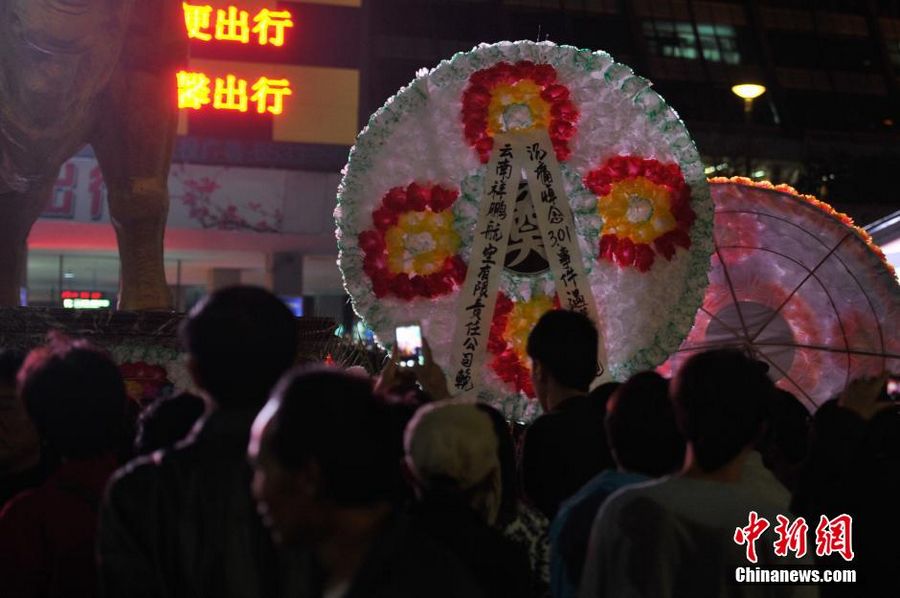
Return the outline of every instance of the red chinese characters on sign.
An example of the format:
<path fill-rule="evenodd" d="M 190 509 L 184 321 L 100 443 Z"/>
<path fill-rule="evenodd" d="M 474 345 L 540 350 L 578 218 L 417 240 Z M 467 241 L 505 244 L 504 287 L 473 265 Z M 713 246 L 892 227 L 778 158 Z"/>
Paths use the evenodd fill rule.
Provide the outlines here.
<path fill-rule="evenodd" d="M 100 167 L 95 165 L 89 172 L 80 169 L 78 161 L 69 161 L 62 165 L 60 172 L 53 189 L 52 199 L 43 213 L 43 217 L 72 220 L 76 218 L 76 213 L 79 202 L 79 197 L 83 197 L 82 180 L 86 177 L 88 182 L 87 189 L 89 196 L 89 216 L 92 221 L 102 220 L 107 196 L 107 190 Z"/>
<path fill-rule="evenodd" d="M 76 189 L 78 184 L 78 169 L 73 163 L 65 163 L 61 169 L 60 174 L 55 184 L 53 194 L 52 200 L 43 213 L 43 216 L 48 217 L 70 219 L 74 218 L 75 210 Z"/>
<path fill-rule="evenodd" d="M 269 45 L 279 47 L 284 46 L 286 30 L 294 27 L 293 15 L 287 10 L 278 10 L 262 9 L 251 18 L 250 13 L 235 6 L 229 6 L 225 9 L 215 9 L 209 5 L 197 5 L 184 2 L 183 7 L 186 28 L 189 38 L 207 42 L 214 40 L 247 44 L 255 43 L 261 46 Z"/>
<path fill-rule="evenodd" d="M 816 555 L 821 557 L 837 553 L 848 562 L 854 558 L 852 546 L 852 517 L 846 513 L 830 519 L 826 515 L 821 516 L 815 531 L 816 547 Z M 785 557 L 790 552 L 800 559 L 807 554 L 807 534 L 810 528 L 802 516 L 793 521 L 780 514 L 776 516 L 777 524 L 773 529 L 777 537 L 774 543 L 774 552 L 776 556 Z M 739 545 L 746 545 L 746 559 L 752 563 L 757 563 L 756 541 L 771 526 L 768 520 L 758 516 L 757 512 L 750 511 L 748 526 L 735 528 L 734 541 Z"/>
<path fill-rule="evenodd" d="M 239 42 L 243 44 L 250 44 L 250 38 L 249 13 L 231 5 L 226 11 L 218 9 L 217 14 L 214 38 L 221 41 L 232 41 Z"/>
<path fill-rule="evenodd" d="M 253 19 L 254 25 L 251 31 L 256 34 L 259 45 L 264 45 L 283 46 L 285 37 L 285 29 L 294 26 L 290 12 L 285 10 L 279 11 L 271 11 L 267 9 L 263 9 Z"/>
<path fill-rule="evenodd" d="M 207 108 L 214 110 L 241 112 L 245 113 L 255 108 L 256 113 L 278 115 L 284 112 L 284 98 L 294 94 L 289 79 L 264 76 L 249 80 L 230 73 L 218 76 L 202 72 L 181 71 L 177 73 L 178 109 L 200 110 Z M 183 2 L 186 31 L 189 38 L 207 42 L 231 42 L 281 47 L 285 44 L 286 30 L 295 26 L 291 11 L 264 8 L 251 17 L 249 12 L 233 5 L 217 9 L 210 5 Z"/>
<path fill-rule="evenodd" d="M 102 292 L 92 291 L 63 291 L 59 294 L 61 299 L 101 299 L 105 297 Z"/>
<path fill-rule="evenodd" d="M 230 74 L 212 80 L 203 73 L 197 72 L 179 71 L 177 75 L 178 85 L 178 108 L 198 110 L 210 105 L 216 110 L 236 111 L 244 113 L 250 111 L 250 102 L 254 104 L 256 112 L 263 114 L 269 113 L 275 115 L 283 114 L 284 109 L 284 98 L 293 94 L 289 79 L 273 79 L 263 76 L 250 85 L 247 80 Z"/>
<path fill-rule="evenodd" d="M 211 103 L 211 81 L 204 73 L 181 71 L 177 73 L 178 98 L 178 106 L 180 109 L 187 108 L 198 110 Z"/>
<path fill-rule="evenodd" d="M 208 32 L 211 26 L 211 19 L 213 10 L 212 6 L 202 6 L 183 3 L 183 8 L 187 33 L 189 38 L 204 41 L 210 41 L 213 35 Z"/>
<path fill-rule="evenodd" d="M 218 110 L 231 110 L 243 112 L 247 112 L 248 108 L 247 85 L 247 81 L 243 79 L 238 79 L 235 75 L 229 74 L 224 78 L 216 78 L 215 83 L 215 88 L 213 96 L 213 107 Z"/>
<path fill-rule="evenodd" d="M 269 79 L 265 77 L 261 77 L 250 89 L 254 92 L 250 99 L 251 101 L 256 103 L 257 112 L 261 114 L 268 112 L 275 115 L 283 113 L 283 97 L 291 95 L 290 82 L 286 79 Z"/>

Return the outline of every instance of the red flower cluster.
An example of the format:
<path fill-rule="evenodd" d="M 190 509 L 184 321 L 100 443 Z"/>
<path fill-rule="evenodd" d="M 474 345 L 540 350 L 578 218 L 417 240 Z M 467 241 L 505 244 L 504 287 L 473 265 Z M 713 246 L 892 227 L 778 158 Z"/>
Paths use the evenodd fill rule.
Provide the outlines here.
<path fill-rule="evenodd" d="M 511 299 L 502 293 L 498 293 L 494 314 L 489 335 L 488 350 L 494 356 L 489 365 L 499 377 L 518 391 L 530 397 L 534 397 L 535 393 L 531 378 L 531 371 L 521 359 L 511 343 L 505 337 L 506 329 L 515 304 Z M 561 309 L 559 297 L 555 295 L 553 301 L 553 309 Z"/>
<path fill-rule="evenodd" d="M 173 384 L 168 380 L 165 368 L 159 365 L 152 365 L 142 361 L 123 363 L 118 367 L 126 385 L 126 391 L 130 399 L 141 404 L 147 403 L 161 396 L 165 386 Z"/>
<path fill-rule="evenodd" d="M 522 392 L 531 397 L 535 396 L 530 370 L 522 362 L 513 347 L 504 337 L 505 329 L 514 306 L 514 302 L 502 293 L 498 293 L 494 314 L 489 335 L 488 351 L 494 355 L 490 366 L 499 377 L 518 391 Z"/>
<path fill-rule="evenodd" d="M 463 94 L 462 115 L 466 139 L 478 152 L 482 162 L 487 164 L 493 145 L 493 139 L 488 130 L 488 111 L 492 98 L 493 87 L 502 84 L 512 85 L 521 80 L 532 80 L 541 90 L 541 98 L 550 105 L 552 119 L 549 125 L 549 132 L 558 160 L 565 161 L 571 154 L 567 141 L 574 136 L 579 113 L 577 108 L 569 99 L 569 89 L 563 85 L 556 83 L 557 72 L 550 64 L 536 64 L 530 61 L 521 61 L 514 64 L 503 62 L 471 74 L 468 86 Z"/>
<path fill-rule="evenodd" d="M 465 280 L 466 266 L 461 257 L 457 255 L 445 259 L 442 269 L 431 274 L 423 275 L 391 272 L 388 267 L 385 232 L 397 223 L 400 215 L 406 212 L 429 210 L 436 213 L 448 209 L 457 198 L 459 192 L 436 185 L 421 185 L 415 182 L 405 187 L 394 187 L 383 197 L 381 206 L 372 213 L 375 230 L 367 230 L 359 234 L 358 241 L 365 254 L 363 269 L 372 281 L 374 294 L 379 298 L 392 295 L 408 301 L 416 297 L 432 298 L 448 293 Z"/>
<path fill-rule="evenodd" d="M 653 159 L 647 159 L 637 156 L 614 156 L 606 161 L 602 166 L 588 173 L 585 178 L 585 185 L 598 197 L 608 196 L 616 183 L 631 178 L 643 177 L 667 190 L 669 203 L 668 209 L 676 221 L 677 227 L 655 238 L 652 245 L 645 243 L 635 243 L 632 239 L 614 234 L 603 234 L 599 242 L 599 258 L 616 263 L 622 267 L 632 266 L 643 272 L 649 271 L 657 254 L 671 260 L 678 246 L 688 250 L 691 245 L 689 231 L 696 217 L 690 203 L 692 193 L 676 163 L 665 164 Z"/>

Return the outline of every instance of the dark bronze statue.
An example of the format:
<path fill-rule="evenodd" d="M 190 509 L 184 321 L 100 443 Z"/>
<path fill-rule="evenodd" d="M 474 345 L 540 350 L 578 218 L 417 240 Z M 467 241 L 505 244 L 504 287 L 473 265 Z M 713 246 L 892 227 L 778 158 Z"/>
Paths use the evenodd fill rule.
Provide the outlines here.
<path fill-rule="evenodd" d="M 167 181 L 177 122 L 176 72 L 187 56 L 187 44 L 180 0 L 1 0 L 0 5 L 0 306 L 18 305 L 18 291 L 24 276 L 26 241 L 32 225 L 46 207 L 61 165 L 87 143 L 93 147 L 107 185 L 110 215 L 117 235 L 121 264 L 119 309 L 167 309 L 172 304 L 164 273 L 163 239 L 168 210 Z"/>

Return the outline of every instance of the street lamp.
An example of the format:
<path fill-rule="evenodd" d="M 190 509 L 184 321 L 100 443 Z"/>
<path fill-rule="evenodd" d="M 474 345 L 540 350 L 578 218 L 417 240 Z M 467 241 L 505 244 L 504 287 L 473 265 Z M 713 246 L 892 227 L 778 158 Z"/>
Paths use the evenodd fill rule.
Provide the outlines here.
<path fill-rule="evenodd" d="M 766 87 L 760 84 L 752 83 L 745 83 L 732 86 L 731 90 L 736 95 L 744 100 L 744 109 L 745 119 L 750 122 L 753 100 L 765 93 Z"/>
<path fill-rule="evenodd" d="M 747 128 L 747 136 L 745 148 L 745 166 L 747 176 L 751 175 L 751 150 L 753 131 L 751 126 L 752 106 L 754 100 L 767 91 L 764 85 L 753 83 L 744 83 L 732 86 L 731 90 L 736 95 L 744 100 L 744 117 Z"/>

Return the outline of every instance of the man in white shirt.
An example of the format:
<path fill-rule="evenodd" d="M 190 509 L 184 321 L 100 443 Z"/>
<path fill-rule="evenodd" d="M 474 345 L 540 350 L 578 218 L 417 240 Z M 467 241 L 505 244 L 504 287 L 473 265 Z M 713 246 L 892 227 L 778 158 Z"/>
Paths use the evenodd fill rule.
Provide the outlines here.
<path fill-rule="evenodd" d="M 745 479 L 746 461 L 761 430 L 766 404 L 774 389 L 762 366 L 736 350 L 719 350 L 696 355 L 682 368 L 670 389 L 679 424 L 688 444 L 684 470 L 678 475 L 622 489 L 607 500 L 594 522 L 580 589 L 581 598 L 614 597 L 742 597 L 819 596 L 816 586 L 766 585 L 737 584 L 737 567 L 807 566 L 812 563 L 809 549 L 804 559 L 774 556 L 776 516 L 780 514 L 793 520 L 784 503 Z M 754 543 L 758 562 L 748 561 L 747 546 L 735 542 L 736 529 L 748 526 L 751 510 L 771 524 Z"/>

